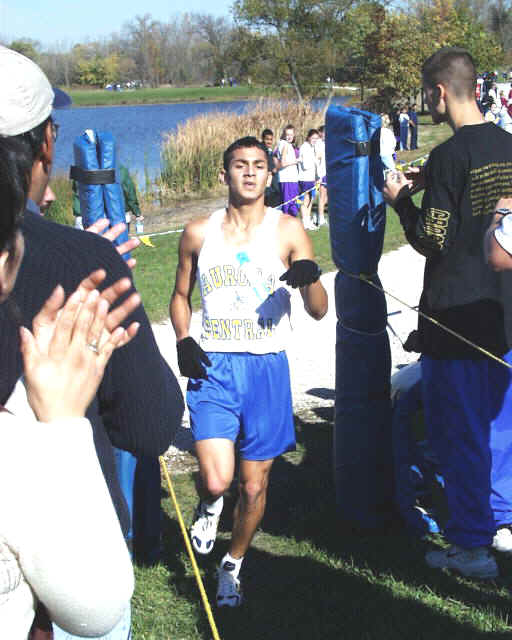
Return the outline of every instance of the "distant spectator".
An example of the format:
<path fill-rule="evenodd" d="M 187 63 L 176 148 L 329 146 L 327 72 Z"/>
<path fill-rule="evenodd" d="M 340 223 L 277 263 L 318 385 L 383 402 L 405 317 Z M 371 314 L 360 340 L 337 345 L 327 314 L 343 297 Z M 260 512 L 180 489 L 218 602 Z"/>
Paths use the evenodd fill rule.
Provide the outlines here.
<path fill-rule="evenodd" d="M 295 141 L 295 133 L 293 125 L 289 124 L 284 128 L 281 139 L 278 146 L 276 156 L 279 162 L 278 167 L 278 173 L 280 184 L 281 196 L 283 204 L 282 211 L 290 215 L 297 216 L 298 210 L 296 199 L 299 194 L 298 175 L 298 171 L 297 166 L 299 162 L 296 152 Z"/>
<path fill-rule="evenodd" d="M 397 105 L 391 115 L 391 120 L 393 132 L 396 140 L 395 151 L 400 149 L 400 107 Z"/>
<path fill-rule="evenodd" d="M 315 230 L 318 228 L 311 222 L 311 211 L 313 199 L 312 189 L 313 191 L 318 176 L 318 160 L 315 151 L 315 146 L 320 138 L 319 133 L 316 129 L 312 129 L 308 132 L 306 140 L 301 146 L 299 152 L 299 190 L 303 197 L 303 201 L 301 205 L 301 212 L 303 224 L 306 230 Z"/>
<path fill-rule="evenodd" d="M 410 149 L 414 150 L 418 148 L 417 139 L 418 141 L 418 120 L 415 105 L 411 104 L 408 111 L 409 120 L 410 136 Z"/>
<path fill-rule="evenodd" d="M 315 224 L 319 227 L 326 224 L 325 213 L 325 207 L 328 200 L 327 183 L 325 153 L 325 125 L 318 126 L 319 137 L 320 136 L 315 146 L 315 153 L 317 157 L 318 167 L 318 172 L 320 184 L 318 207 Z"/>
<path fill-rule="evenodd" d="M 263 144 L 266 146 L 269 162 L 269 169 L 272 174 L 272 182 L 265 190 L 265 199 L 264 201 L 266 206 L 277 207 L 282 203 L 281 194 L 274 153 L 274 132 L 270 129 L 265 129 L 261 135 Z"/>
<path fill-rule="evenodd" d="M 395 169 L 395 164 L 394 155 L 396 143 L 395 136 L 390 128 L 390 119 L 388 115 L 382 112 L 381 117 L 382 123 L 380 137 L 380 153 L 382 161 L 386 169 Z"/>
<path fill-rule="evenodd" d="M 408 150 L 408 136 L 410 119 L 408 113 L 407 107 L 405 105 L 401 108 L 399 117 L 400 127 L 400 150 Z"/>
<path fill-rule="evenodd" d="M 491 122 L 495 124 L 498 124 L 499 118 L 499 109 L 498 105 L 494 102 L 492 102 L 488 111 L 486 112 L 484 117 L 487 122 Z"/>

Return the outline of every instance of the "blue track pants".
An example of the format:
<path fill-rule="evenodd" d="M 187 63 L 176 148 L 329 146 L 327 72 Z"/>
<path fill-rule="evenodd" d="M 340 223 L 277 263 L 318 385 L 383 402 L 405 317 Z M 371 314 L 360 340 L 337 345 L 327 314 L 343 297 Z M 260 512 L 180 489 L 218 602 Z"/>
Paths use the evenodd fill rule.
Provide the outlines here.
<path fill-rule="evenodd" d="M 423 355 L 422 362 L 422 387 L 425 418 L 431 444 L 439 459 L 446 486 L 446 495 L 450 516 L 445 530 L 446 540 L 466 548 L 491 544 L 496 528 L 512 522 L 512 370 L 488 358 L 477 360 L 436 360 Z M 512 363 L 512 351 L 503 358 Z"/>

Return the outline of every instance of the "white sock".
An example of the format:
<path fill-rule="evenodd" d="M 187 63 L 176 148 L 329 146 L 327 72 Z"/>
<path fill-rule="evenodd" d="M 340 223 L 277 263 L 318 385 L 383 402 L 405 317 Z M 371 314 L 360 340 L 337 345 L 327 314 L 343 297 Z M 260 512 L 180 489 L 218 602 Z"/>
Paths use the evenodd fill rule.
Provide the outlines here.
<path fill-rule="evenodd" d="M 203 501 L 203 505 L 210 514 L 220 516 L 223 509 L 224 500 L 223 502 L 223 496 L 221 496 L 212 502 Z"/>
<path fill-rule="evenodd" d="M 244 557 L 238 559 L 234 558 L 228 553 L 222 558 L 220 565 L 223 569 L 226 562 L 230 563 L 228 570 L 233 574 L 235 578 L 239 578 L 238 577 Z M 231 569 L 231 565 L 235 566 Z"/>

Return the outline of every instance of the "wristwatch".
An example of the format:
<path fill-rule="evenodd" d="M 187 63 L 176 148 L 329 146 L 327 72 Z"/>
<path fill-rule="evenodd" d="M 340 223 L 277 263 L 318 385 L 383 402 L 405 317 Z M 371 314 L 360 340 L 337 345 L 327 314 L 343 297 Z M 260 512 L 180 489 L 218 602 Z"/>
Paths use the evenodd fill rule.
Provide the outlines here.
<path fill-rule="evenodd" d="M 505 216 L 511 214 L 512 214 L 512 209 L 506 208 L 497 208 L 494 213 L 497 213 L 503 216 Z"/>

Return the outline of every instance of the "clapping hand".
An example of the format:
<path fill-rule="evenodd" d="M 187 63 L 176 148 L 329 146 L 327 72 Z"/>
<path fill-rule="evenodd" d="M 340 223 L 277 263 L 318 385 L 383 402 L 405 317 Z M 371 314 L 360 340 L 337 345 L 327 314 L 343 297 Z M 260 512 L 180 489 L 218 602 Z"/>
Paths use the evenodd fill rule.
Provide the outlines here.
<path fill-rule="evenodd" d="M 133 237 L 125 242 L 115 247 L 118 252 L 121 256 L 135 249 L 140 245 L 140 239 Z M 108 229 L 102 236 L 112 242 L 126 229 L 126 224 L 121 222 Z M 86 231 L 97 234 L 101 234 L 108 226 L 110 224 L 108 218 L 101 218 L 86 229 Z M 136 258 L 131 258 L 126 261 L 127 266 L 132 270 L 136 264 Z"/>
<path fill-rule="evenodd" d="M 100 293 L 97 289 L 106 276 L 104 270 L 98 270 L 83 280 L 73 294 L 65 302 L 65 294 L 61 286 L 57 287 L 34 319 L 32 332 L 25 327 L 21 327 L 21 347 L 29 402 L 38 419 L 46 422 L 60 418 L 82 417 L 95 395 L 110 357 L 115 349 L 128 343 L 137 334 L 139 323 L 131 323 L 126 330 L 120 325 L 140 303 L 140 296 L 134 293 L 110 312 L 110 305 L 131 288 L 130 278 L 123 278 Z"/>

